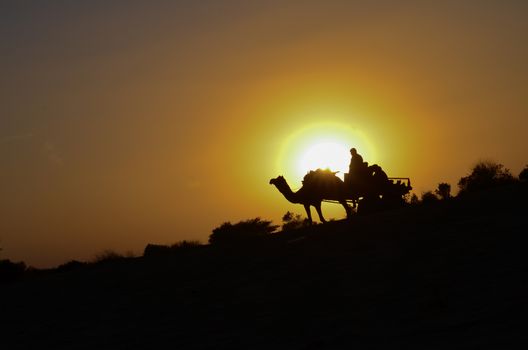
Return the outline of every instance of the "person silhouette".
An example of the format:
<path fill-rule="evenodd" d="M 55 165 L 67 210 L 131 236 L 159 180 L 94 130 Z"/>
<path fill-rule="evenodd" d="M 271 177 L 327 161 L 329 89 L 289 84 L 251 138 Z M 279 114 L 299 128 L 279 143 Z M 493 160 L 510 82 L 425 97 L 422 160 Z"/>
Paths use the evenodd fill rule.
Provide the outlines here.
<path fill-rule="evenodd" d="M 361 155 L 359 154 L 355 148 L 350 148 L 351 159 L 349 167 L 349 173 L 352 177 L 354 175 L 352 174 L 357 174 L 359 170 L 363 167 L 363 159 Z"/>
<path fill-rule="evenodd" d="M 369 168 L 373 178 L 375 179 L 376 183 L 383 184 L 388 183 L 389 179 L 387 175 L 382 169 L 379 165 L 375 164 L 369 167 Z"/>
<path fill-rule="evenodd" d="M 385 193 L 390 181 L 387 175 L 382 169 L 379 165 L 375 164 L 369 167 L 369 172 L 371 184 L 376 191 L 380 194 L 384 194 Z"/>

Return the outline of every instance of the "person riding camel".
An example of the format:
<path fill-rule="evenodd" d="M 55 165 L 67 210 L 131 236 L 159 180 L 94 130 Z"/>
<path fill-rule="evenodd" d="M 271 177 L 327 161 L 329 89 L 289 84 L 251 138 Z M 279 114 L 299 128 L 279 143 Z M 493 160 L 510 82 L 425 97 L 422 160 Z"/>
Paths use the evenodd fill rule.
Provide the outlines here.
<path fill-rule="evenodd" d="M 359 154 L 355 148 L 351 148 L 350 152 L 351 154 L 351 159 L 349 167 L 349 174 L 348 179 L 351 184 L 360 184 L 365 179 L 368 166 L 368 163 L 363 161 L 363 157 Z"/>
<path fill-rule="evenodd" d="M 361 155 L 356 152 L 358 151 L 354 148 L 351 148 L 350 151 L 351 155 L 351 159 L 349 167 L 349 173 L 352 177 L 352 174 L 357 174 L 362 167 L 363 165 L 363 159 Z"/>
<path fill-rule="evenodd" d="M 359 154 L 355 148 L 350 148 L 351 159 L 349 169 L 349 173 L 345 175 L 345 183 L 347 187 L 349 192 L 353 199 L 353 207 L 356 207 L 357 205 L 359 193 L 361 193 L 361 188 L 363 188 L 364 170 L 367 166 L 363 160 L 363 157 Z"/>

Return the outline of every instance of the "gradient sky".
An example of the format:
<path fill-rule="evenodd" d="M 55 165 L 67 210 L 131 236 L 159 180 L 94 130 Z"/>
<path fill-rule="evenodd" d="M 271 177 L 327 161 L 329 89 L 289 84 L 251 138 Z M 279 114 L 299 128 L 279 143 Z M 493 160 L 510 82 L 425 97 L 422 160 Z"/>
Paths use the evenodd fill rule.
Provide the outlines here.
<path fill-rule="evenodd" d="M 351 147 L 363 142 L 369 149 L 358 149 L 368 162 L 381 164 L 390 176 L 411 176 L 416 193 L 435 188 L 440 181 L 455 184 L 480 158 L 501 162 L 516 175 L 528 162 L 528 2 L 524 1 L 240 1 L 5 1 L 0 3 L 0 245 L 0 258 L 19 260 L 38 267 L 53 266 L 72 259 L 86 260 L 105 249 L 141 252 L 147 243 L 167 244 L 186 239 L 206 240 L 212 229 L 225 221 L 236 221 L 258 216 L 278 222 L 287 209 L 302 213 L 302 207 L 289 204 L 267 181 L 283 173 L 294 189 L 300 186 L 299 180 L 289 167 L 298 155 L 300 144 L 309 144 L 321 129 L 347 129 Z"/>

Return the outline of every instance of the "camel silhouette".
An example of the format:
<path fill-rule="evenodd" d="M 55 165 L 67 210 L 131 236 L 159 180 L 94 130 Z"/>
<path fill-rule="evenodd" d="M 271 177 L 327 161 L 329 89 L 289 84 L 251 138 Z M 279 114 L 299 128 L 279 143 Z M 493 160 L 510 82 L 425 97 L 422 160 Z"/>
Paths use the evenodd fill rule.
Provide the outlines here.
<path fill-rule="evenodd" d="M 303 178 L 303 187 L 296 192 L 293 192 L 283 176 L 278 176 L 277 178 L 271 179 L 269 183 L 273 185 L 283 194 L 286 199 L 292 203 L 304 205 L 309 221 L 312 222 L 310 206 L 314 206 L 319 216 L 321 222 L 326 222 L 322 213 L 321 204 L 323 200 L 336 200 L 344 207 L 348 218 L 352 216 L 352 211 L 346 201 L 346 190 L 345 183 L 332 172 L 328 170 L 319 169 L 315 171 L 311 171 Z"/>

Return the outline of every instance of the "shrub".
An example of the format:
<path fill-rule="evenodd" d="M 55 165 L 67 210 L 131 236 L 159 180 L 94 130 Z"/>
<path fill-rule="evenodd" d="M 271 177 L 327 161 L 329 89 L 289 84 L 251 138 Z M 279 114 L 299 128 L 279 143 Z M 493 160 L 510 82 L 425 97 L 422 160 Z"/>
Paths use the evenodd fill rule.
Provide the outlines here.
<path fill-rule="evenodd" d="M 145 257 L 160 256 L 169 254 L 171 250 L 169 246 L 165 245 L 151 244 L 147 244 L 147 245 L 144 250 L 143 256 Z"/>
<path fill-rule="evenodd" d="M 451 196 L 451 185 L 447 183 L 440 183 L 435 191 L 435 193 L 440 199 L 445 200 L 450 198 Z"/>
<path fill-rule="evenodd" d="M 421 199 L 422 203 L 425 204 L 430 204 L 438 201 L 439 200 L 437 196 L 431 191 L 427 191 L 423 193 L 422 192 Z"/>
<path fill-rule="evenodd" d="M 420 204 L 419 203 L 420 201 L 418 197 L 414 192 L 410 197 L 410 198 L 406 197 L 406 199 L 408 198 L 408 200 L 407 200 L 409 204 L 414 205 Z"/>
<path fill-rule="evenodd" d="M 217 244 L 246 243 L 263 238 L 274 232 L 279 227 L 276 225 L 272 225 L 272 221 L 262 220 L 257 217 L 257 218 L 241 221 L 235 224 L 231 224 L 229 221 L 214 229 L 209 237 L 209 244 Z"/>
<path fill-rule="evenodd" d="M 481 161 L 476 164 L 469 175 L 461 178 L 458 184 L 461 193 L 478 191 L 494 187 L 510 184 L 515 182 L 515 178 L 511 174 L 509 169 L 505 168 L 504 165 L 490 161 Z"/>
<path fill-rule="evenodd" d="M 519 173 L 519 180 L 523 182 L 528 182 L 528 165 L 526 165 L 524 169 Z"/>
<path fill-rule="evenodd" d="M 515 183 L 515 178 L 511 175 L 510 171 L 501 164 L 490 161 L 481 161 L 474 166 L 470 174 L 466 177 L 462 177 L 458 183 L 459 188 L 461 193 L 468 192 L 472 192 L 513 183 Z"/>
<path fill-rule="evenodd" d="M 197 248 L 202 246 L 201 242 L 197 240 L 193 240 L 187 241 L 188 240 L 184 240 L 174 243 L 169 247 L 173 250 L 185 250 Z"/>
<path fill-rule="evenodd" d="M 0 260 L 0 283 L 5 283 L 14 281 L 23 276 L 23 275 L 26 270 L 26 266 L 24 262 L 20 262 L 16 263 L 6 259 L 4 260 Z"/>
<path fill-rule="evenodd" d="M 184 240 L 179 242 L 175 243 L 170 246 L 165 245 L 149 244 L 145 247 L 143 255 L 144 257 L 163 256 L 173 254 L 178 252 L 187 251 L 201 247 L 203 245 L 198 241 L 193 240 L 189 241 Z"/>
<path fill-rule="evenodd" d="M 98 263 L 109 262 L 124 259 L 125 257 L 121 254 L 109 249 L 108 249 L 96 255 L 93 261 L 94 263 Z"/>
<path fill-rule="evenodd" d="M 56 268 L 57 273 L 58 272 L 63 272 L 75 270 L 82 268 L 88 265 L 86 264 L 88 263 L 75 260 L 72 260 L 68 262 L 60 265 Z"/>
<path fill-rule="evenodd" d="M 282 226 L 282 231 L 287 231 L 294 230 L 306 227 L 311 226 L 309 220 L 307 219 L 303 219 L 301 215 L 289 211 L 285 213 L 285 214 L 282 218 L 283 223 Z"/>

